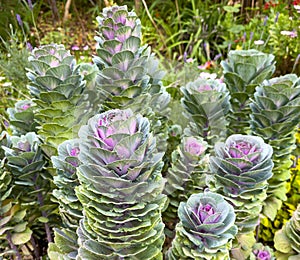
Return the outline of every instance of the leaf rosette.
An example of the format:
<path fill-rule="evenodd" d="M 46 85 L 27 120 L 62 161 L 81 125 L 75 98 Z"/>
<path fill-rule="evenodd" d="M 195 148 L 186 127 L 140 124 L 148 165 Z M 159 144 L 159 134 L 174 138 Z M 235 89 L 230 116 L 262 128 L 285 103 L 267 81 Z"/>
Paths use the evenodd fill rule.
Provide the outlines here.
<path fill-rule="evenodd" d="M 68 98 L 72 97 L 76 92 L 81 94 L 83 86 L 83 82 L 79 80 L 82 78 L 79 74 L 79 68 L 76 64 L 76 60 L 70 53 L 63 45 L 53 44 L 45 45 L 38 48 L 34 48 L 29 59 L 32 69 L 28 69 L 27 75 L 31 82 L 29 88 L 32 94 L 38 97 L 41 93 L 55 90 L 55 91 L 65 95 Z"/>
<path fill-rule="evenodd" d="M 253 101 L 250 106 L 252 110 L 251 119 L 252 117 L 251 125 L 252 131 L 257 135 L 265 139 L 274 148 L 273 160 L 274 164 L 273 175 L 269 182 L 268 192 L 268 198 L 265 203 L 264 213 L 269 219 L 273 221 L 283 201 L 287 200 L 287 182 L 290 178 L 290 174 L 289 170 L 292 164 L 290 156 L 295 148 L 295 133 L 299 122 L 300 100 L 300 79 L 294 74 L 288 74 L 286 75 L 266 80 L 256 88 Z"/>
<path fill-rule="evenodd" d="M 31 82 L 28 87 L 36 105 L 35 119 L 38 124 L 38 133 L 43 141 L 42 147 L 45 153 L 50 157 L 57 154 L 57 146 L 64 141 L 76 137 L 77 125 L 85 119 L 88 114 L 87 105 L 84 101 L 87 97 L 83 93 L 85 86 L 85 82 L 80 74 L 80 68 L 76 64 L 76 60 L 63 45 L 51 44 L 41 46 L 33 50 L 29 59 L 31 67 L 28 71 L 27 76 Z"/>
<path fill-rule="evenodd" d="M 104 111 L 111 109 L 126 109 L 130 108 L 134 113 L 138 113 L 148 118 L 151 122 L 151 130 L 156 136 L 158 140 L 157 146 L 160 151 L 165 151 L 166 147 L 167 131 L 166 121 L 169 112 L 168 105 L 170 101 L 170 96 L 167 92 L 161 81 L 164 74 L 159 67 L 159 63 L 151 51 L 150 47 L 146 45 L 142 46 L 141 23 L 135 12 L 127 10 L 127 6 L 113 6 L 104 9 L 97 19 L 99 26 L 98 36 L 94 38 L 97 40 L 97 56 L 94 57 L 94 62 L 99 68 L 99 72 L 96 79 L 98 93 L 100 97 L 102 107 Z"/>
<path fill-rule="evenodd" d="M 273 149 L 270 145 L 266 144 L 262 138 L 255 136 L 235 134 L 228 137 L 224 143 L 217 143 L 215 146 L 215 155 L 210 157 L 210 168 L 213 178 L 209 181 L 212 185 L 212 189 L 216 189 L 235 205 L 237 212 L 237 224 L 241 230 L 247 231 L 253 229 L 258 223 L 258 216 L 262 208 L 262 201 L 266 198 L 267 180 L 271 178 L 273 165 L 272 158 Z"/>
<path fill-rule="evenodd" d="M 194 259 L 229 259 L 229 250 L 231 246 L 231 242 L 237 232 L 237 228 L 235 225 L 235 215 L 233 207 L 220 195 L 212 192 L 203 192 L 205 193 L 194 194 L 190 196 L 186 203 L 181 201 L 178 211 L 178 214 L 180 221 L 176 228 L 176 236 L 168 253 L 169 259 L 179 259 L 188 257 Z"/>
<path fill-rule="evenodd" d="M 39 146 L 40 142 L 38 135 L 32 132 L 30 132 L 25 135 L 19 136 L 10 136 L 6 134 L 7 141 L 7 145 L 2 147 L 5 153 L 5 155 L 8 161 L 7 165 L 18 178 L 20 180 L 24 180 L 23 184 L 31 186 L 35 184 L 34 180 L 30 178 L 32 175 L 41 170 L 45 163 L 41 150 Z"/>
<path fill-rule="evenodd" d="M 225 75 L 225 81 L 233 84 L 230 84 L 230 88 L 234 88 L 235 91 L 243 93 L 246 90 L 252 90 L 249 94 L 253 94 L 254 90 L 253 86 L 260 84 L 264 80 L 272 75 L 275 70 L 274 61 L 274 55 L 264 53 L 254 49 L 248 50 L 240 50 L 230 51 L 228 55 L 228 61 L 222 61 L 221 64 L 223 68 Z M 252 85 L 251 89 L 249 87 Z"/>
<path fill-rule="evenodd" d="M 229 136 L 225 142 L 226 143 L 217 143 L 215 146 L 215 156 L 210 156 L 210 162 L 211 170 L 214 175 L 224 186 L 224 192 L 231 192 L 236 195 L 245 193 L 254 188 L 259 184 L 271 178 L 273 164 L 271 159 L 273 151 L 272 147 L 264 142 L 264 141 L 261 137 L 242 135 L 237 134 Z"/>
<path fill-rule="evenodd" d="M 106 191 L 110 193 L 115 189 L 115 196 L 121 195 L 120 199 L 124 196 L 135 196 L 138 200 L 138 195 L 132 191 L 137 190 L 143 191 L 145 183 L 144 181 L 151 177 L 152 167 L 157 168 L 161 167 L 161 163 L 162 153 L 155 153 L 155 140 L 149 132 L 149 121 L 141 116 L 134 116 L 130 110 L 110 110 L 108 112 L 95 116 L 89 120 L 88 125 L 81 128 L 79 132 L 79 136 L 81 140 L 85 140 L 85 142 L 80 141 L 80 150 L 79 159 L 84 164 L 80 166 L 80 172 L 79 177 L 83 182 L 85 177 L 90 180 L 89 175 L 92 171 L 100 172 L 102 176 L 98 176 L 97 183 L 101 180 L 107 184 L 103 184 L 103 192 Z M 133 190 L 127 190 L 130 186 Z M 89 165 L 92 164 L 92 169 Z"/>
<path fill-rule="evenodd" d="M 199 135 L 211 145 L 217 140 L 226 136 L 226 126 L 228 123 L 225 118 L 229 111 L 230 107 L 230 96 L 225 84 L 215 79 L 208 79 L 198 78 L 196 81 L 190 82 L 185 86 L 180 88 L 184 96 L 181 101 L 183 106 L 187 112 L 186 114 L 187 118 L 191 117 L 193 122 L 190 123 L 190 132 L 194 135 Z"/>
<path fill-rule="evenodd" d="M 180 201 L 186 201 L 191 194 L 203 191 L 206 185 L 205 181 L 208 164 L 207 156 L 205 156 L 205 152 L 207 149 L 207 143 L 200 137 L 186 136 L 182 138 L 182 142 L 172 154 L 171 166 L 168 170 L 166 177 L 167 182 L 165 186 L 164 193 L 168 195 L 169 203 L 167 210 L 164 213 L 164 219 L 175 222 L 177 217 L 177 211 Z"/>
<path fill-rule="evenodd" d="M 82 126 L 79 132 L 80 148 L 79 158 L 82 164 L 79 166 L 77 174 L 81 185 L 76 188 L 76 193 L 84 209 L 84 219 L 80 222 L 79 239 L 80 243 L 79 256 L 83 259 L 88 256 L 92 259 L 120 259 L 117 257 L 132 257 L 132 259 L 161 259 L 161 249 L 164 238 L 163 231 L 164 226 L 161 220 L 161 211 L 165 203 L 165 196 L 161 194 L 164 184 L 160 171 L 162 167 L 162 154 L 156 152 L 155 140 L 149 132 L 149 120 L 139 115 L 134 115 L 131 110 L 121 110 L 115 109 L 92 117 L 86 126 Z"/>
<path fill-rule="evenodd" d="M 268 246 L 264 246 L 264 245 L 260 243 L 257 243 L 253 246 L 252 251 L 252 252 L 250 256 L 249 260 L 275 260 L 274 252 L 272 248 Z"/>
<path fill-rule="evenodd" d="M 14 108 L 8 108 L 7 111 L 9 118 L 10 127 L 12 128 L 14 136 L 15 135 L 20 135 L 36 131 L 36 123 L 34 120 L 34 113 L 35 107 L 34 109 L 35 104 L 30 100 L 21 100 L 16 102 Z"/>
<path fill-rule="evenodd" d="M 228 55 L 228 61 L 222 61 L 221 63 L 224 73 L 224 80 L 230 92 L 231 98 L 232 112 L 228 119 L 230 123 L 229 130 L 234 133 L 239 133 L 244 134 L 248 133 L 250 120 L 249 115 L 251 111 L 249 106 L 250 102 L 250 98 L 252 98 L 255 91 L 255 87 L 266 79 L 270 78 L 275 70 L 274 59 L 274 55 L 265 53 L 252 49 L 248 50 L 240 50 L 230 51 Z"/>

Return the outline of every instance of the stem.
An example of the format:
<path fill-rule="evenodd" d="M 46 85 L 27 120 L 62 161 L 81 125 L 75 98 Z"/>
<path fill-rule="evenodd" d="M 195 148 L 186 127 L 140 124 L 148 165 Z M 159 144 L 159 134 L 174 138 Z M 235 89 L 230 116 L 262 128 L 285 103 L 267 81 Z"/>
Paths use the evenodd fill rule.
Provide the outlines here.
<path fill-rule="evenodd" d="M 47 238 L 48 243 L 51 243 L 52 241 L 51 231 L 49 226 L 48 223 L 46 223 L 44 224 Z M 37 193 L 37 196 L 40 207 L 42 207 L 44 205 L 44 201 L 41 193 L 42 192 Z M 47 215 L 45 211 L 41 211 L 42 216 L 47 218 Z M 39 188 L 39 186 L 36 186 L 35 189 L 38 190 Z"/>
<path fill-rule="evenodd" d="M 203 139 L 208 142 L 208 138 L 206 137 L 208 137 L 209 127 L 209 119 L 207 116 L 207 122 L 205 124 L 204 129 L 208 129 L 206 130 L 204 130 L 203 135 Z"/>
<path fill-rule="evenodd" d="M 16 259 L 18 260 L 22 260 L 22 257 L 18 250 L 19 249 L 15 246 L 17 245 L 14 245 L 11 239 L 11 235 L 10 232 L 7 232 L 7 237 L 6 235 L 9 244 L 12 250 L 14 250 L 16 254 Z"/>
<path fill-rule="evenodd" d="M 48 243 L 51 243 L 52 241 L 51 231 L 49 226 L 48 223 L 45 223 L 44 225 L 46 233 Z M 38 192 L 37 195 L 38 202 L 41 208 L 44 204 L 44 200 L 41 192 Z M 33 178 L 33 181 L 36 182 L 38 177 L 38 173 L 36 173 Z M 47 213 L 45 211 L 41 211 L 42 216 L 47 218 Z M 41 188 L 37 185 L 33 187 L 35 190 L 39 190 Z"/>
<path fill-rule="evenodd" d="M 259 222 L 256 228 L 255 233 L 256 231 L 256 236 L 255 237 L 257 243 L 259 239 L 260 222 L 260 218 L 259 221 Z"/>
<path fill-rule="evenodd" d="M 30 240 L 34 249 L 34 254 L 36 259 L 40 259 L 39 251 L 37 249 L 37 245 L 36 244 L 33 236 L 32 235 Z"/>
<path fill-rule="evenodd" d="M 24 40 L 27 44 L 27 37 L 23 27 L 22 25 L 21 27 L 24 38 Z"/>

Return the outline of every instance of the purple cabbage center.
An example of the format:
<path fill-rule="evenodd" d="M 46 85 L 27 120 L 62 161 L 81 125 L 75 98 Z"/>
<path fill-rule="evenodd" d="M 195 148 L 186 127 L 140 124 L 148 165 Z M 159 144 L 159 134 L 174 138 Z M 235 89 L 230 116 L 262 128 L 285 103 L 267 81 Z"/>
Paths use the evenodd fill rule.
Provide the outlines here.
<path fill-rule="evenodd" d="M 203 204 L 200 203 L 198 207 L 199 208 L 197 208 L 193 210 L 193 215 L 192 217 L 195 222 L 199 225 L 206 223 L 206 224 L 219 222 L 218 221 L 220 217 L 220 215 L 219 213 L 218 215 L 213 206 L 208 203 L 203 205 Z M 214 215 L 216 217 L 210 217 Z"/>
<path fill-rule="evenodd" d="M 271 256 L 269 252 L 265 250 L 259 250 L 256 255 L 256 259 L 259 260 L 270 260 L 271 258 Z"/>

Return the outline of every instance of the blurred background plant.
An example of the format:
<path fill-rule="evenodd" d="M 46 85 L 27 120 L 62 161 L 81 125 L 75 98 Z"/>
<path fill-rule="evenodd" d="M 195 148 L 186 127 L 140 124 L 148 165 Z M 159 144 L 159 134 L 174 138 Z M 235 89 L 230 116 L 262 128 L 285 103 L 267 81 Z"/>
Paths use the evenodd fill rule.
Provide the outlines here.
<path fill-rule="evenodd" d="M 94 17 L 99 14 L 103 7 L 115 4 L 122 5 L 126 4 L 130 9 L 134 9 L 141 20 L 143 32 L 143 42 L 149 44 L 160 59 L 163 67 L 170 72 L 166 77 L 166 81 L 174 81 L 174 75 L 178 75 L 178 65 L 181 69 L 184 62 L 190 62 L 196 69 L 200 65 L 200 70 L 209 71 L 215 71 L 219 66 L 220 57 L 225 59 L 229 50 L 234 49 L 243 49 L 258 48 L 262 51 L 274 54 L 277 58 L 277 69 L 276 76 L 292 72 L 299 73 L 300 69 L 299 64 L 294 67 L 299 51 L 299 42 L 297 38 L 300 29 L 299 8 L 300 3 L 293 1 L 260 0 L 248 1 L 210 0 L 206 1 L 194 0 L 144 0 L 140 1 L 126 0 L 80 0 L 51 1 L 33 0 L 5 0 L 0 2 L 0 35 L 4 40 L 11 39 L 11 33 L 10 24 L 19 38 L 19 45 L 24 46 L 23 41 L 27 41 L 34 47 L 40 44 L 48 44 L 54 42 L 58 44 L 64 44 L 76 58 L 80 62 L 91 62 L 86 58 L 95 52 L 94 33 L 97 27 Z M 22 28 L 16 17 L 17 13 L 22 21 Z M 7 48 L 2 42 L 1 46 L 7 53 Z"/>
<path fill-rule="evenodd" d="M 263 9 L 257 11 L 257 15 L 251 18 L 248 23 L 244 25 L 244 30 L 240 32 L 238 37 L 230 39 L 230 44 L 232 44 L 232 48 L 239 49 L 246 49 L 255 48 L 262 51 L 273 54 L 276 58 L 276 70 L 275 75 L 282 75 L 293 72 L 299 75 L 300 71 L 299 61 L 300 45 L 298 36 L 300 32 L 300 1 L 266 1 Z"/>

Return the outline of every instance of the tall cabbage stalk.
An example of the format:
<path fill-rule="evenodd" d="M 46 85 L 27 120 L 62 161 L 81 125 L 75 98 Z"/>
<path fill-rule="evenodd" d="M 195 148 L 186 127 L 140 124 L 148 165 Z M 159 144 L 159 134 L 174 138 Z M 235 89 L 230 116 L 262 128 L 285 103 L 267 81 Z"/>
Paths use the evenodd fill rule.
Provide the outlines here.
<path fill-rule="evenodd" d="M 215 143 L 215 155 L 210 157 L 210 171 L 212 175 L 208 182 L 210 189 L 221 194 L 234 206 L 236 214 L 236 224 L 239 230 L 234 251 L 233 252 L 236 256 L 238 253 L 240 259 L 242 259 L 239 250 L 246 259 L 250 254 L 252 245 L 243 246 L 244 243 L 248 243 L 252 239 L 253 245 L 255 241 L 253 232 L 259 223 L 259 216 L 262 210 L 263 203 L 267 196 L 268 179 L 272 178 L 272 173 L 273 163 L 271 158 L 273 153 L 272 147 L 264 142 L 262 138 L 255 136 L 235 134 L 228 137 L 225 142 Z"/>
<path fill-rule="evenodd" d="M 272 158 L 274 163 L 273 176 L 269 181 L 269 186 L 267 192 L 268 197 L 264 203 L 264 208 L 263 213 L 269 220 L 262 221 L 263 227 L 261 231 L 263 236 L 266 238 L 267 233 L 271 231 L 274 236 L 274 230 L 266 227 L 269 223 L 274 221 L 278 211 L 281 207 L 283 202 L 287 200 L 288 182 L 290 179 L 290 168 L 292 165 L 291 155 L 296 147 L 295 144 L 296 140 L 295 135 L 299 121 L 300 101 L 300 79 L 294 74 L 287 74 L 287 75 L 270 79 L 265 81 L 259 86 L 256 89 L 253 102 L 250 106 L 252 111 L 251 118 L 251 128 L 253 133 L 265 139 L 267 143 L 272 146 L 274 152 Z"/>
<path fill-rule="evenodd" d="M 186 136 L 182 138 L 182 142 L 172 154 L 171 159 L 172 157 L 171 165 L 166 175 L 166 183 L 164 193 L 168 195 L 168 200 L 169 202 L 168 207 L 164 213 L 164 220 L 168 222 L 172 226 L 176 224 L 177 220 L 177 212 L 180 202 L 185 201 L 194 193 L 202 192 L 206 186 L 205 180 L 208 169 L 208 156 L 204 155 L 207 148 L 207 143 L 200 137 Z"/>
<path fill-rule="evenodd" d="M 265 53 L 252 49 L 248 50 L 242 50 L 230 51 L 228 55 L 228 61 L 222 61 L 221 64 L 223 68 L 224 76 L 224 81 L 226 84 L 231 96 L 231 105 L 232 107 L 231 112 L 228 118 L 229 123 L 228 132 L 230 134 L 250 134 L 250 113 L 251 111 L 249 105 L 255 91 L 255 87 L 266 79 L 271 77 L 275 70 L 274 59 L 274 55 Z"/>
<path fill-rule="evenodd" d="M 166 259 L 170 260 L 185 259 L 194 259 L 199 260 L 203 259 L 212 260 L 230 260 L 229 252 L 232 245 L 232 240 L 235 236 L 237 232 L 237 227 L 235 224 L 235 216 L 234 209 L 221 195 L 210 192 L 203 192 L 205 193 L 194 194 L 190 196 L 186 202 L 181 202 L 178 210 L 178 214 L 180 221 L 176 227 L 176 235 L 171 247 L 166 255 Z"/>
<path fill-rule="evenodd" d="M 300 242 L 300 204 L 299 204 L 294 212 L 292 217 L 290 219 L 283 227 L 283 228 L 275 233 L 274 242 L 274 246 L 277 251 L 275 254 L 278 260 L 291 259 L 299 259 L 300 255 L 300 245 L 299 240 Z"/>
<path fill-rule="evenodd" d="M 39 253 L 36 247 L 41 244 L 40 237 L 46 238 L 48 243 L 52 242 L 51 226 L 57 225 L 57 218 L 53 212 L 56 207 L 51 201 L 51 183 L 49 174 L 44 169 L 46 161 L 40 147 L 40 141 L 37 134 L 30 132 L 25 135 L 17 136 L 11 136 L 4 132 L 7 141 L 2 146 L 7 162 L 6 167 L 11 173 L 11 198 L 15 198 L 19 205 L 15 205 L 16 209 L 15 213 L 9 218 L 19 218 L 20 224 L 19 228 L 20 233 L 16 242 L 17 245 L 31 241 L 33 246 L 35 257 L 39 258 Z M 22 211 L 17 213 L 18 210 Z"/>
<path fill-rule="evenodd" d="M 62 219 L 61 228 L 54 228 L 54 243 L 49 244 L 48 253 L 50 259 L 76 259 L 78 248 L 76 231 L 79 225 L 79 220 L 83 217 L 82 212 L 82 206 L 75 193 L 75 187 L 79 185 L 79 183 L 76 172 L 80 162 L 78 158 L 79 152 L 79 143 L 78 139 L 72 139 L 64 142 L 58 146 L 58 156 L 52 156 L 52 163 L 58 174 L 55 176 L 53 181 L 57 188 L 53 190 L 53 195 L 56 201 L 59 205 L 59 212 Z"/>
<path fill-rule="evenodd" d="M 86 114 L 86 104 L 82 103 L 84 98 L 83 92 L 85 88 L 85 83 L 74 58 L 70 53 L 63 45 L 49 44 L 33 49 L 30 55 L 29 59 L 31 67 L 28 71 L 27 75 L 30 81 L 29 88 L 31 94 L 36 105 L 35 120 L 38 124 L 38 130 L 37 132 L 43 141 L 42 148 L 46 155 L 50 157 L 57 154 L 57 146 L 64 141 L 76 137 L 78 128 L 76 125 L 80 123 Z"/>
<path fill-rule="evenodd" d="M 194 81 L 189 83 L 185 86 L 180 88 L 182 93 L 183 93 L 182 104 L 185 109 L 186 117 L 190 119 L 189 128 L 185 129 L 188 135 L 201 136 L 209 145 L 210 151 L 215 142 L 224 140 L 227 134 L 226 127 L 228 124 L 226 117 L 230 109 L 230 96 L 225 84 L 216 79 L 209 79 L 199 78 Z"/>
<path fill-rule="evenodd" d="M 148 120 L 140 115 L 134 113 L 130 110 L 123 110 L 115 109 L 92 117 L 86 126 L 82 126 L 79 132 L 79 158 L 81 162 L 77 172 L 80 184 L 76 189 L 76 193 L 83 206 L 83 218 L 80 222 L 80 226 L 77 232 L 79 237 L 79 247 L 77 259 L 162 259 L 162 246 L 164 242 L 164 225 L 161 218 L 161 212 L 165 204 L 166 196 L 161 194 L 165 183 L 161 174 L 163 154 L 157 152 L 155 140 L 149 131 L 150 127 Z"/>
<path fill-rule="evenodd" d="M 116 108 L 124 109 L 129 108 L 134 112 L 139 113 L 149 118 L 151 122 L 151 129 L 158 139 L 158 148 L 162 151 L 166 150 L 167 129 L 166 125 L 166 121 L 168 114 L 168 105 L 170 100 L 170 96 L 166 91 L 161 81 L 164 73 L 158 66 L 158 61 L 151 52 L 150 46 L 142 45 L 141 23 L 134 11 L 128 11 L 126 6 L 115 6 L 104 8 L 103 11 L 97 19 L 99 25 L 98 34 L 95 38 L 98 44 L 97 51 L 97 56 L 94 57 L 94 62 L 98 65 L 100 71 L 96 77 L 97 89 L 99 92 L 103 110 L 115 109 Z"/>

